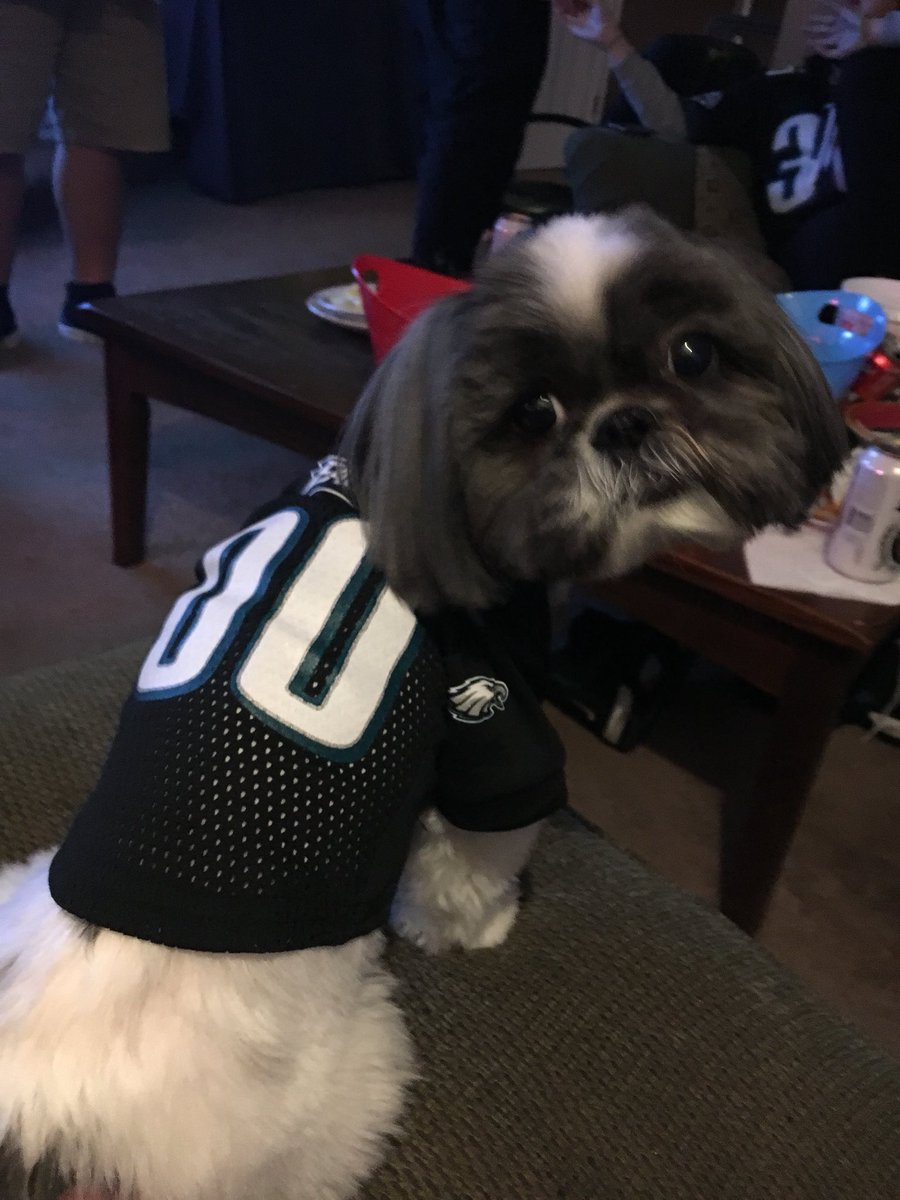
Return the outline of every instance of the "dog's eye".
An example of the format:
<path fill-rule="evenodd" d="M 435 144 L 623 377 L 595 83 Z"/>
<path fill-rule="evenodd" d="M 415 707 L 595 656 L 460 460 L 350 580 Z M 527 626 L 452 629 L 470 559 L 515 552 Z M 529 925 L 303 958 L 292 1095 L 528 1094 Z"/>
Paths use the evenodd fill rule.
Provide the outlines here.
<path fill-rule="evenodd" d="M 512 420 L 520 431 L 530 436 L 538 436 L 548 432 L 557 422 L 557 406 L 552 396 L 548 392 L 524 397 L 515 403 L 511 411 Z"/>
<path fill-rule="evenodd" d="M 701 333 L 689 333 L 676 339 L 669 348 L 669 367 L 674 374 L 683 379 L 696 379 L 708 372 L 717 362 L 717 352 L 714 342 L 708 335 Z"/>

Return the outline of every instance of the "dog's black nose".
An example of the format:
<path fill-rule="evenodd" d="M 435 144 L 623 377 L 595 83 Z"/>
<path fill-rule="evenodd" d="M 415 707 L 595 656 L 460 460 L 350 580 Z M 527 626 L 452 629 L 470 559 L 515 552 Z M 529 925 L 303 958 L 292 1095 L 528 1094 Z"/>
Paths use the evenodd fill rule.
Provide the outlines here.
<path fill-rule="evenodd" d="M 591 444 L 596 450 L 613 454 L 631 451 L 637 448 L 644 439 L 658 424 L 655 414 L 649 409 L 639 406 L 620 408 L 598 424 L 591 438 Z"/>

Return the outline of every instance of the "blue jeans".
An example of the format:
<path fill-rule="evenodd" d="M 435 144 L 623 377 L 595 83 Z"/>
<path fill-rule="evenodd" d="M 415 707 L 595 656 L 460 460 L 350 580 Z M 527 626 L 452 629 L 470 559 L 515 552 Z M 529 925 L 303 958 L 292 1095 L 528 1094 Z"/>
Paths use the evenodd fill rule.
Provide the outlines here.
<path fill-rule="evenodd" d="M 526 126 L 545 66 L 551 9 L 546 0 L 408 0 L 420 43 L 425 101 L 425 135 L 417 174 L 418 194 L 412 259 L 421 265 L 454 274 L 467 274 L 482 231 L 493 223 L 520 151 Z"/>

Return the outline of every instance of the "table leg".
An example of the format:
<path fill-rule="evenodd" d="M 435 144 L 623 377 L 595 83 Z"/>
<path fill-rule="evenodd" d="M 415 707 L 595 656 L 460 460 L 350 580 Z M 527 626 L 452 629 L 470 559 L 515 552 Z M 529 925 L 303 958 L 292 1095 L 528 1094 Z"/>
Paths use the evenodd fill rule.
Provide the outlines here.
<path fill-rule="evenodd" d="M 851 653 L 820 644 L 797 654 L 779 701 L 770 742 L 749 801 L 743 798 L 746 814 L 734 837 L 723 836 L 720 883 L 720 903 L 723 913 L 752 936 L 759 929 L 813 783 L 841 701 L 859 663 Z"/>
<path fill-rule="evenodd" d="M 108 341 L 106 348 L 107 421 L 113 544 L 113 563 L 123 567 L 137 564 L 144 559 L 145 520 L 149 439 L 149 405 L 147 397 L 135 388 L 134 375 L 127 351 Z"/>

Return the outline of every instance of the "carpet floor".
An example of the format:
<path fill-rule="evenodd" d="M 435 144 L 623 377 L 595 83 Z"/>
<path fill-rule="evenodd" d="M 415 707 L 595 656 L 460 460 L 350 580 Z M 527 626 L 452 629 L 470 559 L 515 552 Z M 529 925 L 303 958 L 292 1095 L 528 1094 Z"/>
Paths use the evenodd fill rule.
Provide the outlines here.
<path fill-rule="evenodd" d="M 155 406 L 150 480 L 148 561 L 126 572 L 110 565 L 101 354 L 94 348 L 64 342 L 54 330 L 67 270 L 60 236 L 44 187 L 32 191 L 11 293 L 26 344 L 0 361 L 0 673 L 7 674 L 152 635 L 174 596 L 189 582 L 196 555 L 306 467 L 298 456 L 190 414 Z M 900 750 L 864 739 L 858 730 L 844 728 L 835 733 L 760 939 L 765 948 L 884 1044 L 900 1049 Z M 618 842 L 668 878 L 709 901 L 714 893 L 721 789 L 750 778 L 766 735 L 769 714 L 761 698 L 728 677 L 702 670 L 661 718 L 646 746 L 621 756 L 563 717 L 557 721 L 569 749 L 569 774 L 574 805 Z M 407 252 L 413 195 L 409 184 L 304 193 L 245 207 L 228 206 L 193 193 L 174 171 L 137 189 L 130 205 L 119 282 L 123 292 L 267 275 L 345 262 L 361 250 L 394 255 Z"/>

